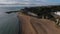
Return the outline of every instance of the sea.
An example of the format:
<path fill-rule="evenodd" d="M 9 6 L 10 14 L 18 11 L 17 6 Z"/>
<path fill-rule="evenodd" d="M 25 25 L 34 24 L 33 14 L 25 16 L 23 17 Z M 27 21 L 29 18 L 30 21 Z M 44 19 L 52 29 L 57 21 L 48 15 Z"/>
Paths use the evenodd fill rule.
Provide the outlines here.
<path fill-rule="evenodd" d="M 19 19 L 17 18 L 17 14 L 15 13 L 8 14 L 4 12 L 6 12 L 13 11 L 23 9 L 25 7 L 0 7 L 0 34 L 18 34 L 19 30 Z"/>

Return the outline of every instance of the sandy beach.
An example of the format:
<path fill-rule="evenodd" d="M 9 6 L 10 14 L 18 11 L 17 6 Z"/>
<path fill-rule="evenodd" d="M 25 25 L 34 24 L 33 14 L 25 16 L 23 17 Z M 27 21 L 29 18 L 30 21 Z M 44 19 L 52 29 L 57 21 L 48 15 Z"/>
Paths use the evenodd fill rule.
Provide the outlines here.
<path fill-rule="evenodd" d="M 21 23 L 20 27 L 21 25 L 21 33 L 24 34 L 60 34 L 60 28 L 55 25 L 55 22 L 47 19 L 39 19 L 35 17 L 33 17 L 19 13 L 18 12 L 18 16 L 20 23 L 21 21 L 20 25 Z"/>

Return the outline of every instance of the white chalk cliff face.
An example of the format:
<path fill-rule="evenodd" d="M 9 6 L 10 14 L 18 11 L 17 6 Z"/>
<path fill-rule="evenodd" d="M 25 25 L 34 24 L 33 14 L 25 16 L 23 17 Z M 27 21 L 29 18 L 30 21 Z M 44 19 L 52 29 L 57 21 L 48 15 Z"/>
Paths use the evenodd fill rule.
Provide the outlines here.
<path fill-rule="evenodd" d="M 60 16 L 60 12 L 55 12 L 55 14 Z"/>

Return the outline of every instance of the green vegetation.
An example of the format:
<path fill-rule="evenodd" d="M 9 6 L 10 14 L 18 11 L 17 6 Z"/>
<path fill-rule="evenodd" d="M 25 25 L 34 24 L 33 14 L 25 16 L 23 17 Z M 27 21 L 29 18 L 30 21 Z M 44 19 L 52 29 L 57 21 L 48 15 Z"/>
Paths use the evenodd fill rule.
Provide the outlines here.
<path fill-rule="evenodd" d="M 34 13 L 38 15 L 38 17 L 40 17 L 44 16 L 45 19 L 46 17 L 46 16 L 50 18 L 54 17 L 50 14 L 53 12 L 55 12 L 50 9 L 51 8 L 45 7 L 32 7 L 28 8 L 26 7 L 23 9 L 25 9 L 24 13 L 25 11 L 27 12 L 25 13 L 30 12 Z"/>

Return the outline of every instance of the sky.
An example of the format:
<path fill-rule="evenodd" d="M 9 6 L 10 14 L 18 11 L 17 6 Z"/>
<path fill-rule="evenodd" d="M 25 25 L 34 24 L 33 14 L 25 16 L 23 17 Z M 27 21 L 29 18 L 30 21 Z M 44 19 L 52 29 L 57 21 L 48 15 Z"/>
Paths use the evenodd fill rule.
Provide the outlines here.
<path fill-rule="evenodd" d="M 59 5 L 60 4 L 60 0 L 0 0 L 0 6 L 3 6 L 1 5 L 6 6 L 17 6 L 15 5 L 21 6 L 19 5 L 23 6 L 21 5 L 25 6 L 36 5 Z"/>

